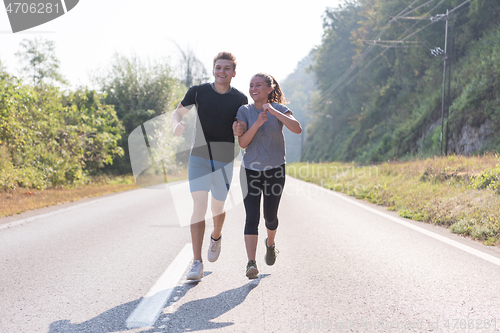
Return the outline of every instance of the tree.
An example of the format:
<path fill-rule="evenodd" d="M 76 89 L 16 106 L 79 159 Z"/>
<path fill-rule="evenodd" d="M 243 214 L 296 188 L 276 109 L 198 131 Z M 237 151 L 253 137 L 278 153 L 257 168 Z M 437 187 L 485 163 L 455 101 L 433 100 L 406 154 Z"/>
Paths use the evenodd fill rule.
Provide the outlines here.
<path fill-rule="evenodd" d="M 293 112 L 294 117 L 300 122 L 303 128 L 307 128 L 308 122 L 311 115 L 311 101 L 312 97 L 315 92 L 315 86 L 314 75 L 309 71 L 312 61 L 312 52 L 299 62 L 295 71 L 286 78 L 280 85 L 285 95 L 286 99 L 289 104 L 287 105 Z M 304 137 L 306 134 L 304 130 L 301 135 L 297 135 L 285 129 L 284 133 L 286 145 L 287 162 L 295 162 L 301 159 Z"/>
<path fill-rule="evenodd" d="M 188 88 L 196 84 L 199 84 L 205 82 L 209 79 L 208 73 L 205 67 L 201 61 L 197 58 L 194 52 L 191 48 L 184 50 L 176 43 L 175 44 L 181 54 L 181 63 L 180 67 L 182 79 L 183 84 Z"/>
<path fill-rule="evenodd" d="M 25 64 L 22 68 L 22 71 L 27 77 L 32 79 L 34 85 L 39 85 L 45 80 L 50 80 L 64 84 L 68 84 L 59 71 L 59 61 L 55 54 L 55 44 L 53 41 L 45 40 L 40 37 L 33 39 L 24 39 L 20 44 L 20 50 L 15 55 L 19 58 L 21 62 Z"/>
<path fill-rule="evenodd" d="M 119 173 L 131 173 L 131 168 L 128 147 L 128 138 L 132 131 L 146 122 L 175 108 L 186 90 L 174 76 L 167 60 L 161 60 L 145 62 L 136 56 L 126 57 L 115 53 L 110 69 L 99 76 L 94 77 L 94 81 L 99 85 L 101 90 L 106 94 L 105 103 L 114 106 L 118 116 L 125 129 L 125 133 L 119 144 L 125 152 L 124 156 L 114 161 L 111 171 Z"/>
<path fill-rule="evenodd" d="M 464 124 L 477 127 L 487 122 L 494 128 L 499 128 L 496 58 L 496 49 L 491 46 L 498 44 L 498 36 L 485 37 L 489 32 L 497 30 L 500 17 L 500 6 L 497 0 L 445 0 L 441 1 L 413 0 L 388 1 L 384 0 L 346 0 L 345 5 L 325 11 L 324 37 L 322 43 L 314 52 L 313 70 L 316 76 L 319 93 L 313 100 L 314 117 L 308 129 L 304 159 L 313 161 L 324 160 L 342 160 L 366 162 L 377 162 L 414 155 L 429 156 L 439 150 L 440 134 L 434 129 L 440 124 L 443 64 L 441 57 L 434 57 L 430 50 L 439 47 L 444 48 L 445 20 L 435 20 L 455 8 L 453 21 L 454 47 L 449 51 L 454 63 L 454 70 L 450 93 L 450 129 L 455 142 L 465 129 Z M 491 142 L 497 148 L 499 140 Z M 479 40 L 485 40 L 480 44 L 475 43 Z M 477 47 L 477 53 L 470 52 Z"/>
<path fill-rule="evenodd" d="M 325 11 L 324 18 L 324 32 L 322 44 L 312 52 L 313 60 L 312 68 L 314 72 L 318 89 L 321 93 L 313 99 L 312 103 L 314 114 L 310 126 L 305 128 L 307 137 L 303 156 L 304 160 L 323 160 L 342 159 L 343 146 L 351 132 L 348 123 L 361 101 L 358 90 L 345 88 L 346 79 L 344 75 L 351 66 L 356 55 L 356 47 L 351 41 L 351 33 L 359 28 L 362 18 L 359 14 L 360 8 L 356 3 L 346 1 L 345 5 L 335 9 L 331 8 Z"/>

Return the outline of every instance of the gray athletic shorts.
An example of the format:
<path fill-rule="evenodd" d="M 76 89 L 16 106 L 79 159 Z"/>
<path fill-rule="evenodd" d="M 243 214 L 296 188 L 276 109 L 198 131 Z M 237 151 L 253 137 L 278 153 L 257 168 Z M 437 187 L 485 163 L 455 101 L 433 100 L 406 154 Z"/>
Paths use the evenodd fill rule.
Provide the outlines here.
<path fill-rule="evenodd" d="M 190 188 L 190 192 L 203 191 L 211 191 L 213 197 L 217 200 L 222 201 L 226 200 L 233 174 L 233 162 L 228 163 L 211 160 L 196 156 L 190 156 L 189 159 L 188 172 L 188 176 Z"/>

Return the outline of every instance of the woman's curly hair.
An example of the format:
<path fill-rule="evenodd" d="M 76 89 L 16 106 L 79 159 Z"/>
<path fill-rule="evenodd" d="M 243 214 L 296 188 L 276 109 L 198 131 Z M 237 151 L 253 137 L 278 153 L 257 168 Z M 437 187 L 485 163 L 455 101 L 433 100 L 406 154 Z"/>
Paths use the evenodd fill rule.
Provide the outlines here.
<path fill-rule="evenodd" d="M 272 92 L 268 95 L 268 102 L 273 103 L 277 103 L 285 105 L 287 103 L 285 97 L 285 96 L 279 84 L 275 78 L 273 76 L 266 73 L 259 73 L 254 75 L 254 77 L 259 77 L 263 78 L 266 82 L 268 86 L 273 88 Z"/>

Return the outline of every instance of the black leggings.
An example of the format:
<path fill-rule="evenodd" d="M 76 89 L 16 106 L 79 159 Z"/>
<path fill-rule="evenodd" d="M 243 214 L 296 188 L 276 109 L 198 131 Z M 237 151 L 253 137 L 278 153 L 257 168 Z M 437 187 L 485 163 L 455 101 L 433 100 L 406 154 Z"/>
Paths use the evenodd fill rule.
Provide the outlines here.
<path fill-rule="evenodd" d="M 248 189 L 248 193 L 244 199 L 244 204 L 246 212 L 246 219 L 244 235 L 257 235 L 260 216 L 260 208 L 261 196 L 264 196 L 263 206 L 263 210 L 266 227 L 270 230 L 276 230 L 278 226 L 278 218 L 277 216 L 279 203 L 282 195 L 285 181 L 285 166 L 284 164 L 276 168 L 265 171 L 258 171 L 241 168 L 241 185 L 245 193 Z"/>

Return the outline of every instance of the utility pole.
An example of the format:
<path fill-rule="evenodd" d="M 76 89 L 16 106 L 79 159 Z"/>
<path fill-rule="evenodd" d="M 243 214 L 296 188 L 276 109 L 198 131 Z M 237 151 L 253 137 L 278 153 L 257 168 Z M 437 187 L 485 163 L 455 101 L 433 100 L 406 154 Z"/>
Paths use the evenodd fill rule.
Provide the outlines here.
<path fill-rule="evenodd" d="M 449 11 L 447 9 L 446 20 L 445 41 L 443 59 L 444 63 L 443 68 L 443 78 L 442 95 L 441 116 L 441 126 L 440 145 L 441 157 L 443 154 L 443 140 L 444 118 L 444 114 L 446 95 L 445 91 L 446 77 L 446 64 L 448 55 L 447 52 L 448 27 L 448 13 Z"/>
<path fill-rule="evenodd" d="M 443 143 L 445 143 L 444 148 L 444 154 L 447 155 L 448 145 L 448 123 L 446 120 L 446 131 L 445 128 L 445 117 L 447 120 L 448 115 L 450 100 L 451 73 L 452 51 L 448 52 L 448 28 L 450 19 L 453 20 L 453 12 L 447 10 L 446 14 L 440 14 L 430 19 L 434 21 L 446 20 L 445 33 L 444 51 L 438 48 L 431 50 L 432 54 L 436 56 L 437 55 L 442 54 L 443 64 L 442 98 L 441 113 L 441 123 L 440 146 L 440 154 L 443 155 Z M 452 28 L 451 33 L 452 45 L 453 43 L 453 24 L 451 23 Z M 446 85 L 446 80 L 448 80 L 448 85 Z M 449 70 L 447 71 L 448 66 Z"/>
<path fill-rule="evenodd" d="M 445 142 L 445 146 L 444 151 L 446 156 L 448 149 L 448 132 L 449 128 L 448 119 L 449 109 L 451 102 L 451 65 L 453 61 L 454 37 L 453 39 L 454 17 L 454 12 L 471 1 L 472 0 L 467 0 L 451 10 L 447 10 L 446 14 L 440 14 L 431 18 L 431 21 L 437 21 L 445 19 L 446 20 L 445 43 L 445 48 L 443 56 L 444 65 L 443 72 L 443 84 L 441 122 L 441 155 L 443 155 L 443 139 Z M 448 26 L 451 19 L 451 44 L 450 51 L 448 54 Z M 448 59 L 449 61 L 448 82 L 447 93 L 445 93 L 446 67 Z M 435 49 L 430 51 L 435 55 L 440 54 L 442 50 L 438 49 Z M 444 127 L 445 116 L 446 118 L 446 130 Z M 445 110 L 445 104 L 446 106 L 446 113 Z M 443 131 L 444 133 L 444 139 L 443 136 Z"/>
<path fill-rule="evenodd" d="M 448 54 L 448 26 L 451 25 L 451 45 L 453 45 L 453 23 L 454 22 L 449 23 L 450 18 L 453 22 L 453 18 L 454 11 L 469 2 L 471 0 L 468 0 L 451 10 L 447 10 L 445 14 L 439 14 L 430 18 L 431 22 L 435 22 L 445 20 L 446 22 L 445 33 L 444 52 L 441 48 L 437 47 L 431 50 L 432 55 L 437 56 L 441 55 L 444 63 L 443 68 L 442 94 L 441 117 L 440 151 L 443 156 L 443 140 L 445 143 L 444 150 L 444 154 L 447 155 L 448 147 L 448 123 L 446 120 L 446 131 L 445 128 L 445 118 L 448 119 L 448 114 L 451 96 L 450 86 L 451 82 L 451 64 L 453 56 L 452 55 L 453 49 Z M 389 48 L 395 47 L 394 44 L 413 43 L 425 43 L 420 41 L 406 41 L 409 35 L 402 40 L 394 41 L 383 40 L 364 41 L 365 43 L 370 44 L 378 45 Z M 429 19 L 424 17 L 408 17 L 402 16 L 397 19 L 407 19 L 416 20 Z M 446 80 L 448 80 L 448 85 L 446 85 Z M 409 36 L 411 36 L 416 33 L 414 33 Z M 390 45 L 391 42 L 394 45 Z"/>
<path fill-rule="evenodd" d="M 451 42 L 450 40 L 449 65 L 448 77 L 447 98 L 447 105 L 445 117 L 446 117 L 445 137 L 445 155 L 447 155 L 448 151 L 449 124 L 448 120 L 449 110 L 451 102 L 451 81 L 452 65 L 454 58 L 454 12 L 450 12 L 451 24 L 450 31 L 451 37 L 450 35 Z"/>

